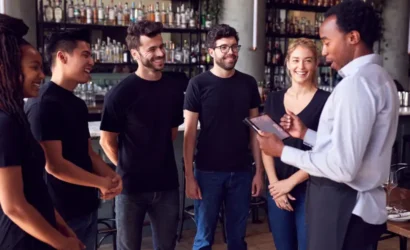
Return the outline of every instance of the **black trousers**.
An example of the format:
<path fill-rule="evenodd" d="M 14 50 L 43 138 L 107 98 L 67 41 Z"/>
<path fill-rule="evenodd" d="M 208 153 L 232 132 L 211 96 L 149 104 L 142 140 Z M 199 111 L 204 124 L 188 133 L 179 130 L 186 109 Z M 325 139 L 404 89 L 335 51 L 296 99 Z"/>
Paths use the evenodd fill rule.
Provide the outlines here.
<path fill-rule="evenodd" d="M 355 215 L 352 215 L 351 219 L 350 219 L 343 246 L 343 250 L 370 250 L 373 245 L 378 242 L 380 237 L 386 230 L 386 223 L 379 225 L 375 225 L 364 222 L 362 218 Z"/>

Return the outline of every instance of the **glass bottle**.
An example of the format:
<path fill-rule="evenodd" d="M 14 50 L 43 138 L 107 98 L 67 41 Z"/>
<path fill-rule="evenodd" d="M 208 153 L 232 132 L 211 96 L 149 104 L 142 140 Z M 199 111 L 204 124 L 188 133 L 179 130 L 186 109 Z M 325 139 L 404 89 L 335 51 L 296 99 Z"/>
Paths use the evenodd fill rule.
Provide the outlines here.
<path fill-rule="evenodd" d="M 63 11 L 60 5 L 60 1 L 58 0 L 55 3 L 54 14 L 54 18 L 56 23 L 58 23 L 62 22 L 63 18 Z"/>

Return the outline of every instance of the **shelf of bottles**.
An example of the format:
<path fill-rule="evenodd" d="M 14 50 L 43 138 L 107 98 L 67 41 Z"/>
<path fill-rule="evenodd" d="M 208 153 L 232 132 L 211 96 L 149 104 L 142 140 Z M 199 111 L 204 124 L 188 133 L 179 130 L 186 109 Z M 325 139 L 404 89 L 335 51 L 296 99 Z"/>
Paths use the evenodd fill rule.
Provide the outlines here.
<path fill-rule="evenodd" d="M 288 46 L 294 39 L 303 37 L 314 40 L 317 45 L 317 49 L 320 56 L 321 46 L 319 32 L 319 28 L 324 19 L 324 12 L 331 6 L 338 3 L 338 1 L 328 0 L 268 0 L 266 6 L 266 24 L 265 28 L 266 36 L 265 82 L 263 88 L 268 91 L 276 91 L 284 89 L 288 87 L 290 83 L 284 63 L 286 56 L 286 50 Z M 321 56 L 317 74 L 318 78 L 317 81 L 320 87 L 326 90 L 330 90 L 333 85 L 333 81 L 332 72 L 329 66 Z"/>
<path fill-rule="evenodd" d="M 215 21 L 210 14 L 199 14 L 199 11 L 185 5 L 181 4 L 174 10 L 172 2 L 168 2 L 167 7 L 165 2 L 162 2 L 162 8 L 160 8 L 160 2 L 156 2 L 155 6 L 152 4 L 145 6 L 140 0 L 137 7 L 134 0 L 129 7 L 127 2 L 123 4 L 119 1 L 117 5 L 111 0 L 111 3 L 105 6 L 102 0 L 97 4 L 97 0 L 39 0 L 41 8 L 39 19 L 43 22 L 45 27 L 58 27 L 56 24 L 77 28 L 86 25 L 92 25 L 94 28 L 103 26 L 110 27 L 126 27 L 131 23 L 146 20 L 161 22 L 164 26 L 165 30 L 171 32 L 198 32 L 198 30 L 204 32 L 211 27 Z"/>
<path fill-rule="evenodd" d="M 86 28 L 90 30 L 100 30 L 105 34 L 92 43 L 93 56 L 96 62 L 93 72 L 98 73 L 126 72 L 135 70 L 137 65 L 133 61 L 130 54 L 125 45 L 118 40 L 125 41 L 126 30 L 129 24 L 144 20 L 160 22 L 164 25 L 163 32 L 174 34 L 170 37 L 170 41 L 165 41 L 166 59 L 166 66 L 178 70 L 187 71 L 189 77 L 203 71 L 204 65 L 207 70 L 212 61 L 206 50 L 204 44 L 206 32 L 218 21 L 208 12 L 208 1 L 182 2 L 176 4 L 171 1 L 158 2 L 154 4 L 144 5 L 144 1 L 135 1 L 123 4 L 116 0 L 111 0 L 106 6 L 102 0 L 38 0 L 38 43 L 40 51 L 45 51 L 45 40 L 48 34 L 56 30 L 60 30 Z M 112 37 L 117 38 L 116 42 Z M 193 69 L 185 69 L 190 67 Z"/>

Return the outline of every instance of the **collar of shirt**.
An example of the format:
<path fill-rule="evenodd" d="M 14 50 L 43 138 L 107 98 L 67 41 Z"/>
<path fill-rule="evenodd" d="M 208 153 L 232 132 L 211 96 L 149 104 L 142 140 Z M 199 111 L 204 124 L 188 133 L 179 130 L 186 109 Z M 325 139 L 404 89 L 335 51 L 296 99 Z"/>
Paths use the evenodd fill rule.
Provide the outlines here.
<path fill-rule="evenodd" d="M 382 59 L 380 55 L 376 54 L 371 54 L 363 56 L 362 56 L 355 59 L 350 62 L 341 69 L 338 71 L 339 75 L 343 78 L 350 76 L 354 74 L 363 66 L 369 64 L 377 64 L 381 66 L 382 66 Z"/>

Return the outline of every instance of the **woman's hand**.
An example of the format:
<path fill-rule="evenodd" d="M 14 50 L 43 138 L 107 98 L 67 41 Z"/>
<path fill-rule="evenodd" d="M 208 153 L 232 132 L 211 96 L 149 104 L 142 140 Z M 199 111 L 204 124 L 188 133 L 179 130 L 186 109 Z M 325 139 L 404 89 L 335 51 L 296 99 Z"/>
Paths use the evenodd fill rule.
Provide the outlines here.
<path fill-rule="evenodd" d="M 294 211 L 293 208 L 290 203 L 289 200 L 297 200 L 294 197 L 289 194 L 285 194 L 285 195 L 280 196 L 274 200 L 278 208 L 281 209 L 288 210 L 286 211 L 292 212 Z"/>
<path fill-rule="evenodd" d="M 290 178 L 282 180 L 276 182 L 269 185 L 269 191 L 273 199 L 278 199 L 277 198 L 286 194 L 289 194 L 290 192 L 296 185 Z"/>

